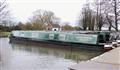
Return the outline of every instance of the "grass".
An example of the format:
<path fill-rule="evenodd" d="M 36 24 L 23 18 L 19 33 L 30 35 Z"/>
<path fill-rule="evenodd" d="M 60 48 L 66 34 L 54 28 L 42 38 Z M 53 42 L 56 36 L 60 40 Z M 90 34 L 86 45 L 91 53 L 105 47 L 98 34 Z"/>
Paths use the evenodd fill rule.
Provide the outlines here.
<path fill-rule="evenodd" d="M 0 32 L 0 37 L 8 37 L 10 34 L 10 32 Z"/>

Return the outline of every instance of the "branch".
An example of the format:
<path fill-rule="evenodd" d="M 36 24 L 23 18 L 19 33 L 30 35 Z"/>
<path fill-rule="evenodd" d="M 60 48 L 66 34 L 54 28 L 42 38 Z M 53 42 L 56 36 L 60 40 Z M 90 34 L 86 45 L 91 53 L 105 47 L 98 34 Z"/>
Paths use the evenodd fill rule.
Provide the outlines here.
<path fill-rule="evenodd" d="M 0 4 L 0 7 L 7 1 L 5 0 Z"/>
<path fill-rule="evenodd" d="M 117 28 L 113 26 L 111 22 L 111 21 L 113 21 L 108 18 L 108 14 L 106 14 L 106 17 L 108 22 L 111 26 L 112 27 L 115 29 Z"/>
<path fill-rule="evenodd" d="M 6 7 L 6 5 L 4 5 L 4 6 L 0 8 L 0 12 L 2 12 Z"/>
<path fill-rule="evenodd" d="M 9 13 L 9 11 L 4 12 L 0 13 L 0 18 L 5 18 Z"/>

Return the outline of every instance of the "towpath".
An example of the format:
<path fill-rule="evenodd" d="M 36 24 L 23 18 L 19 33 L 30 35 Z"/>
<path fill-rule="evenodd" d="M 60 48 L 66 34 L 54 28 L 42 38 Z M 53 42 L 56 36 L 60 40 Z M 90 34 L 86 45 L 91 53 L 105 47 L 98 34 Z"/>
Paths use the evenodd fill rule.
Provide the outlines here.
<path fill-rule="evenodd" d="M 90 60 L 84 62 L 80 62 L 79 64 L 74 65 L 68 68 L 71 70 L 120 70 L 120 47 L 118 47 L 114 49 L 101 55 L 94 58 Z"/>

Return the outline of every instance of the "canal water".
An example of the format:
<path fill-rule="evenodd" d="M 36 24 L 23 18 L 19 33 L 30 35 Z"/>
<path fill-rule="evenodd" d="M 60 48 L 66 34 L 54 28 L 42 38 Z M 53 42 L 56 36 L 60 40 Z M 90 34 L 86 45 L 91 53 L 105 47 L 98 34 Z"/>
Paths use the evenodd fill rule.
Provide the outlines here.
<path fill-rule="evenodd" d="M 0 70 L 68 70 L 68 66 L 69 67 L 72 65 L 79 63 L 79 62 L 88 60 L 92 58 L 101 54 L 101 52 L 91 51 L 83 50 L 79 49 L 79 50 L 68 49 L 58 48 L 60 49 L 56 48 L 58 47 L 54 48 L 51 47 L 52 45 L 49 46 L 49 44 L 46 48 L 46 45 L 32 45 L 28 43 L 29 44 L 19 44 L 21 43 L 17 44 L 14 43 L 10 44 L 9 42 L 9 38 L 0 38 Z"/>

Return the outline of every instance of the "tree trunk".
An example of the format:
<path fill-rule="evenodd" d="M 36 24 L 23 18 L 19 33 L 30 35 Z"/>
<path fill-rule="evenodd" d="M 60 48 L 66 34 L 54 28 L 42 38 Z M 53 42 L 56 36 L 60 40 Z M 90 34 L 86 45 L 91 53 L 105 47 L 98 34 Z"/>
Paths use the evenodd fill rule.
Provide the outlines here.
<path fill-rule="evenodd" d="M 116 0 L 114 0 L 114 8 L 115 20 L 116 31 L 118 31 L 118 26 L 117 13 L 117 4 Z"/>
<path fill-rule="evenodd" d="M 109 31 L 111 31 L 112 24 L 110 22 L 109 25 Z"/>

